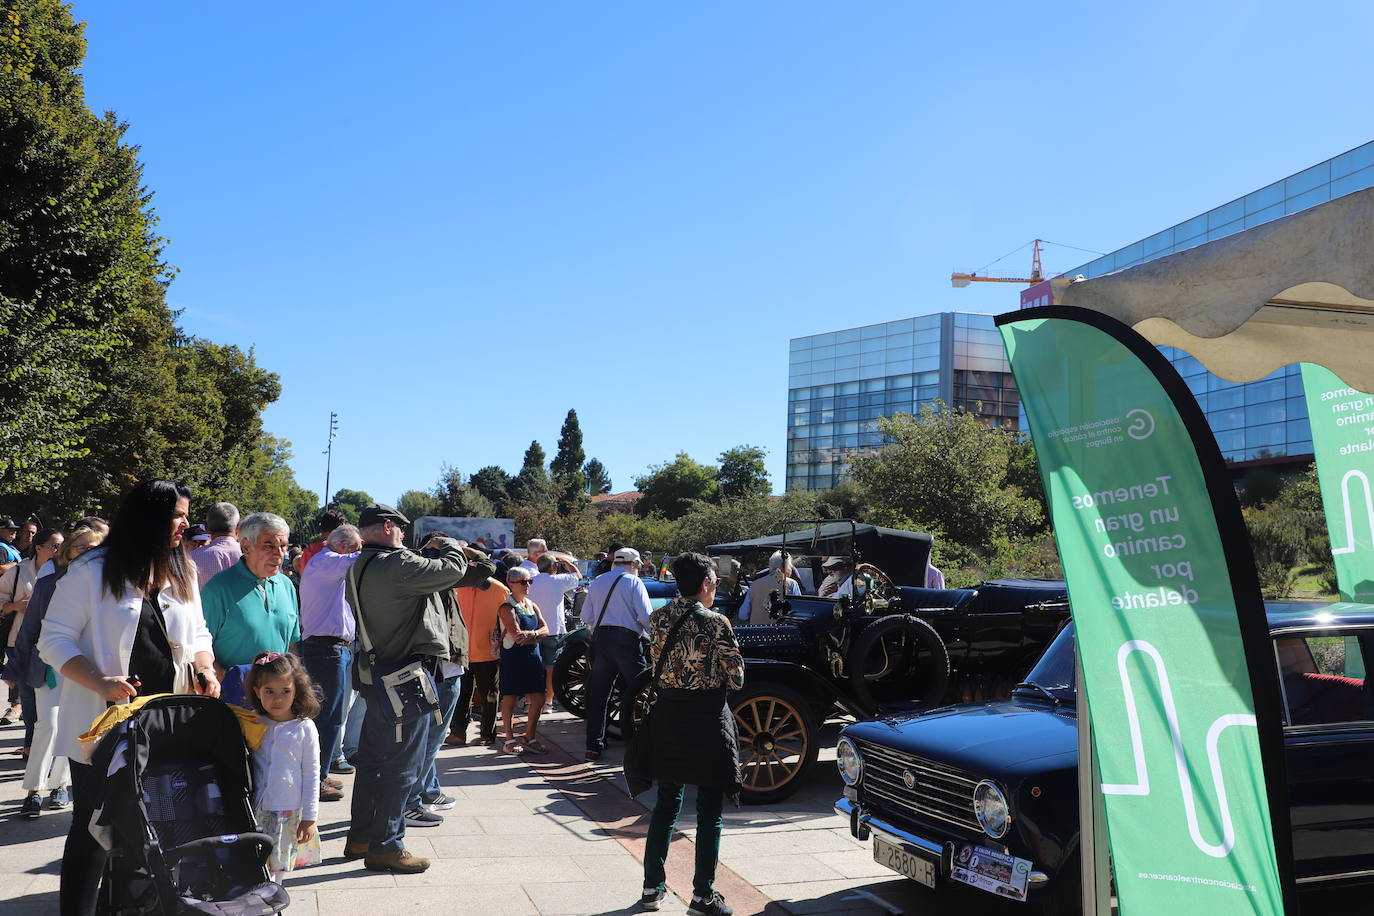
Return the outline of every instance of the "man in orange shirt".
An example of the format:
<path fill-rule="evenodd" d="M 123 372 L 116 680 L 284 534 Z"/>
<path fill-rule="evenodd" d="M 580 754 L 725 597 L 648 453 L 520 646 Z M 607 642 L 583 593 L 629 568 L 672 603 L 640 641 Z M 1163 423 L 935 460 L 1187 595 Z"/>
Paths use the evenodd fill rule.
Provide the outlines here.
<path fill-rule="evenodd" d="M 465 672 L 446 744 L 462 745 L 467 743 L 467 726 L 470 719 L 470 708 L 474 700 L 481 708 L 480 730 L 473 745 L 494 743 L 498 693 L 499 654 L 493 651 L 491 635 L 497 624 L 499 608 L 510 594 L 510 590 L 495 578 L 489 578 L 482 586 L 456 588 L 459 606 L 469 637 L 469 662 Z"/>
<path fill-rule="evenodd" d="M 318 524 L 320 531 L 320 535 L 318 539 L 307 544 L 301 555 L 300 562 L 301 566 L 297 573 L 302 574 L 305 567 L 314 556 L 324 549 L 329 535 L 342 524 L 349 524 L 349 520 L 336 510 L 326 508 L 318 518 Z"/>

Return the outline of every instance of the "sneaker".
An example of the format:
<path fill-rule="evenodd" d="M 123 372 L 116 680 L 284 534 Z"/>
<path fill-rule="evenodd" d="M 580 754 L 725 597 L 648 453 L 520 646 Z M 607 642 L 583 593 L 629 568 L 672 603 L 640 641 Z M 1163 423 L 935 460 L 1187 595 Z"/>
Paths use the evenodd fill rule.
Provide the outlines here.
<path fill-rule="evenodd" d="M 417 807 L 404 812 L 404 822 L 407 827 L 433 827 L 443 823 L 444 819 L 441 815 L 436 814 L 421 807 Z"/>
<path fill-rule="evenodd" d="M 345 860 L 353 860 L 365 858 L 369 854 L 370 848 L 370 843 L 366 841 L 355 842 L 346 840 L 344 848 L 343 856 Z"/>
<path fill-rule="evenodd" d="M 456 799 L 442 792 L 432 801 L 428 801 L 424 803 L 423 807 L 428 809 L 431 813 L 450 810 L 456 806 Z"/>
<path fill-rule="evenodd" d="M 334 774 L 345 775 L 355 772 L 355 767 L 344 758 L 340 758 L 333 761 L 329 767 L 329 772 Z"/>
<path fill-rule="evenodd" d="M 3 715 L 0 715 L 0 726 L 7 726 L 20 721 L 22 717 L 21 707 L 16 704 L 8 708 Z"/>
<path fill-rule="evenodd" d="M 640 900 L 640 905 L 643 910 L 656 911 L 660 908 L 661 901 L 665 899 L 667 892 L 666 887 L 657 887 L 655 888 L 645 888 L 642 893 Z"/>
<path fill-rule="evenodd" d="M 344 784 L 340 780 L 330 777 L 326 777 L 321 780 L 321 784 L 336 789 L 342 789 Z"/>
<path fill-rule="evenodd" d="M 694 896 L 686 912 L 690 916 L 731 916 L 734 910 L 725 903 L 723 896 L 718 892 L 714 892 L 708 901 Z"/>
<path fill-rule="evenodd" d="M 28 818 L 36 818 L 40 816 L 42 805 L 42 801 L 38 794 L 30 794 L 24 799 L 19 812 L 21 817 Z"/>
<path fill-rule="evenodd" d="M 322 783 L 320 787 L 319 796 L 319 801 L 325 802 L 342 800 L 344 796 L 343 790 Z"/>
<path fill-rule="evenodd" d="M 602 751 L 598 750 L 587 750 L 584 756 L 584 762 L 591 763 L 598 761 L 602 755 Z"/>
<path fill-rule="evenodd" d="M 65 788 L 60 788 L 51 791 L 47 800 L 46 807 L 52 810 L 57 810 L 64 809 L 70 806 L 69 790 Z"/>
<path fill-rule="evenodd" d="M 421 873 L 429 868 L 430 863 L 428 859 L 415 856 L 407 850 L 403 849 L 392 853 L 369 853 L 364 859 L 364 867 L 369 870 L 380 871 L 388 871 L 401 874 L 414 874 Z"/>

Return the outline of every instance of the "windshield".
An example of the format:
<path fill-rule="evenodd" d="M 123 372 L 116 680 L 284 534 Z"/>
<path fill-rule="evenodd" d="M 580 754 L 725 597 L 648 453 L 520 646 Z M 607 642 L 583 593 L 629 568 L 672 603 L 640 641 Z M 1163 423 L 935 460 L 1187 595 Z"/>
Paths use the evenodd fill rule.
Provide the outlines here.
<path fill-rule="evenodd" d="M 1024 680 L 1037 685 L 1061 700 L 1073 701 L 1076 669 L 1076 647 L 1073 624 L 1069 623 L 1063 628 L 1045 651 Z M 1035 692 L 1033 688 L 1021 688 L 1018 693 Z"/>

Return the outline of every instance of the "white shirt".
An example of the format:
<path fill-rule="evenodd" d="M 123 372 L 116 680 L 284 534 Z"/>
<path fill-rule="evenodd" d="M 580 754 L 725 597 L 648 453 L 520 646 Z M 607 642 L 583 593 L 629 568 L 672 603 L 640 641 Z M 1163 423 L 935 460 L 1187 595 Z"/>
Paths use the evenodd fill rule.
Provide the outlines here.
<path fill-rule="evenodd" d="M 0 576 L 0 603 L 9 603 L 13 601 L 22 601 L 30 596 L 38 577 L 33 558 L 28 558 L 5 570 Z M 7 643 L 8 648 L 14 646 L 24 618 L 25 610 L 20 610 L 14 615 Z"/>
<path fill-rule="evenodd" d="M 533 574 L 537 574 L 538 570 L 537 563 L 526 558 L 519 564 L 519 568 L 522 568 L 528 570 Z"/>
<path fill-rule="evenodd" d="M 126 587 L 118 597 L 110 594 L 102 584 L 104 548 L 98 548 L 74 560 L 65 576 L 58 582 L 39 635 L 38 648 L 42 659 L 57 672 L 75 656 L 82 655 L 107 676 L 127 676 L 132 647 L 142 609 L 143 593 Z M 199 590 L 193 586 L 189 600 L 178 599 L 169 585 L 158 594 L 173 651 L 177 692 L 191 692 L 185 668 L 197 652 L 212 653 L 212 641 L 201 610 Z M 85 764 L 95 743 L 82 744 L 76 740 L 107 707 L 100 695 L 67 678 L 59 678 L 59 714 L 55 732 L 53 753 Z"/>
<path fill-rule="evenodd" d="M 607 604 L 602 625 L 624 627 L 645 636 L 649 630 L 649 620 L 653 610 L 646 588 L 641 580 L 622 566 L 618 566 L 596 578 L 589 587 L 587 598 L 582 607 L 581 619 L 594 629 L 601 614 L 603 602 Z M 616 583 L 622 578 L 629 580 L 616 587 Z"/>
<path fill-rule="evenodd" d="M 320 755 L 318 733 L 312 719 L 294 719 L 279 723 L 260 715 L 259 719 L 267 725 L 267 730 L 258 749 L 252 752 L 256 805 L 264 811 L 299 811 L 301 820 L 318 820 Z"/>
<path fill-rule="evenodd" d="M 747 599 L 748 615 L 747 620 L 750 625 L 768 625 L 773 622 L 769 616 L 770 592 L 777 591 L 784 596 L 795 596 L 800 594 L 800 588 L 797 582 L 789 577 L 780 576 L 780 571 L 771 571 L 750 583 Z"/>
<path fill-rule="evenodd" d="M 571 573 L 552 574 L 548 573 L 541 573 L 532 578 L 528 598 L 540 609 L 551 636 L 561 635 L 566 632 L 563 609 L 563 596 L 568 592 L 575 589 L 580 579 L 578 575 Z"/>

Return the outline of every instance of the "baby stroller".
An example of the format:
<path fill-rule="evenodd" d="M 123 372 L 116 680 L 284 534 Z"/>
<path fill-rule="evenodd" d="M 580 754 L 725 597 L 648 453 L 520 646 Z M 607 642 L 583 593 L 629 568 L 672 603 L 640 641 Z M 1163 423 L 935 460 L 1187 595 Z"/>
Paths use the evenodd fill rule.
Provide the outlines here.
<path fill-rule="evenodd" d="M 266 916 L 283 911 L 290 901 L 284 888 L 270 880 L 266 865 L 273 841 L 258 831 L 252 808 L 252 777 L 247 747 L 235 712 L 218 699 L 192 695 L 155 697 L 103 736 L 91 759 L 97 772 L 106 775 L 94 817 L 95 833 L 111 850 L 102 886 L 99 911 L 104 916 L 168 916 L 199 913 L 226 916 Z"/>

